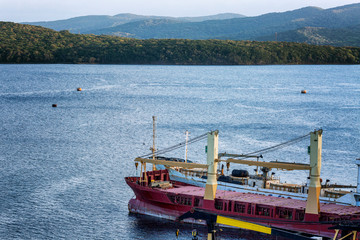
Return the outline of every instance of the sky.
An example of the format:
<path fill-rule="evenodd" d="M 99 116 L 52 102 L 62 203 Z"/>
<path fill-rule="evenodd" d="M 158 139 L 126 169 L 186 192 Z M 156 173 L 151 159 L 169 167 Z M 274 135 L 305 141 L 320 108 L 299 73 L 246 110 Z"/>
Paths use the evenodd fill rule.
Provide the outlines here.
<path fill-rule="evenodd" d="M 142 15 L 150 15 L 180 17 L 188 17 L 212 15 L 220 13 L 237 13 L 249 16 L 256 16 L 271 12 L 283 12 L 309 6 L 319 7 L 325 9 L 355 3 L 360 3 L 360 0 L 355 1 L 353 0 L 0 0 L 0 21 L 22 22 L 47 21 L 66 19 L 77 16 L 94 15 L 114 15 L 122 13 L 130 13 Z"/>

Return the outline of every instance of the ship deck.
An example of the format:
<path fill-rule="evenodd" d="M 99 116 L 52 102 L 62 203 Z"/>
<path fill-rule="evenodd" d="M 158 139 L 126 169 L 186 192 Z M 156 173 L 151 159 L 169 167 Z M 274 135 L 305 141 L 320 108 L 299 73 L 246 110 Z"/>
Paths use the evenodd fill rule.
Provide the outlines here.
<path fill-rule="evenodd" d="M 242 193 L 231 191 L 217 190 L 216 194 L 216 198 L 225 200 L 238 201 L 248 203 L 252 203 L 277 207 L 280 206 L 286 208 L 299 209 L 301 210 L 306 208 L 306 201 L 302 200 L 281 197 L 275 196 L 267 196 L 259 194 L 249 193 Z M 332 203 L 320 203 L 320 208 L 322 213 L 341 215 L 356 214 L 360 214 L 360 208 L 353 206 L 348 206 Z M 193 186 L 177 186 L 175 183 L 174 188 L 166 189 L 159 189 L 159 191 L 170 193 L 188 195 L 199 197 L 203 197 L 205 192 L 204 188 Z"/>

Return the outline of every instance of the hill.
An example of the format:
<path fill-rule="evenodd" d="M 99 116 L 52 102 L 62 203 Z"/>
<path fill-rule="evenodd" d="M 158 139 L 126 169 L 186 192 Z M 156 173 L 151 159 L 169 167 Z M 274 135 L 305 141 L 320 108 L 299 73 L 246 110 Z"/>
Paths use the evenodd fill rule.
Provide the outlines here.
<path fill-rule="evenodd" d="M 217 40 L 154 39 L 142 40 L 111 36 L 87 34 L 73 34 L 68 31 L 58 31 L 36 26 L 4 22 L 0 22 L 0 63 L 90 63 L 113 64 L 181 64 L 206 65 L 275 64 L 360 64 L 360 48 L 345 48 L 325 46 L 318 46 L 296 43 Z"/>
<path fill-rule="evenodd" d="M 307 27 L 295 30 L 278 33 L 274 36 L 269 36 L 259 37 L 255 40 L 264 41 L 272 41 L 276 40 L 278 41 L 295 42 L 312 44 L 319 45 L 345 46 L 360 46 L 360 25 L 356 25 L 351 27 L 345 28 L 334 29 L 318 27 Z"/>
<path fill-rule="evenodd" d="M 258 37 L 269 35 L 275 35 L 276 32 L 282 32 L 307 27 L 343 28 L 360 23 L 360 3 L 351 5 L 325 10 L 319 8 L 311 7 L 280 13 L 270 13 L 256 17 L 236 18 L 223 20 L 196 22 L 181 22 L 158 20 L 143 20 L 124 24 L 109 28 L 93 31 L 90 33 L 99 34 L 126 36 L 130 36 L 141 39 L 155 38 L 159 39 L 164 38 L 208 39 L 254 40 Z"/>
<path fill-rule="evenodd" d="M 157 16 L 148 16 L 126 13 L 112 16 L 104 15 L 100 15 L 84 16 L 78 17 L 62 20 L 53 21 L 31 22 L 25 22 L 22 24 L 27 24 L 45 27 L 48 28 L 59 31 L 62 30 L 67 30 L 73 33 L 86 33 L 84 32 L 92 33 L 97 30 L 106 28 L 110 28 L 116 26 L 132 22 L 150 20 L 170 20 L 176 22 L 199 22 L 209 20 L 220 20 L 232 18 L 240 18 L 245 16 L 240 14 L 226 13 L 214 15 L 198 17 L 181 17 L 177 18 L 173 17 Z"/>
<path fill-rule="evenodd" d="M 155 38 L 159 39 L 164 38 L 206 39 L 224 39 L 247 40 L 251 40 L 252 37 L 259 36 L 268 35 L 281 29 L 281 31 L 295 29 L 301 26 L 298 21 L 295 20 L 302 17 L 309 17 L 322 10 L 316 8 L 310 7 L 293 11 L 282 13 L 273 13 L 267 14 L 257 17 L 235 18 L 222 20 L 215 20 L 199 22 L 179 22 L 156 20 L 143 20 L 124 24 L 91 32 L 95 34 L 114 35 L 130 35 L 136 38 L 142 39 Z"/>
<path fill-rule="evenodd" d="M 170 38 L 193 39 L 212 39 L 235 40 L 249 40 L 268 39 L 276 33 L 280 36 L 287 36 L 284 41 L 295 39 L 299 40 L 299 32 L 303 31 L 310 35 L 310 28 L 315 35 L 314 29 L 331 29 L 322 31 L 328 31 L 325 42 L 334 43 L 338 46 L 345 46 L 349 44 L 346 40 L 341 42 L 339 38 L 331 39 L 337 35 L 329 33 L 334 29 L 340 33 L 345 34 L 343 38 L 345 40 L 349 38 L 355 39 L 350 31 L 344 31 L 360 24 L 360 3 L 328 9 L 323 9 L 315 7 L 308 7 L 286 12 L 274 13 L 270 13 L 254 17 L 246 17 L 241 15 L 227 14 L 223 14 L 205 17 L 191 18 L 179 18 L 152 16 L 144 16 L 129 14 L 121 14 L 114 16 L 91 16 L 75 18 L 61 21 L 30 23 L 34 25 L 39 25 L 57 30 L 69 30 L 75 33 L 82 33 L 102 35 L 110 35 L 131 37 L 139 39 L 166 39 Z M 311 41 L 306 38 L 303 41 L 318 44 L 323 44 L 323 41 Z M 360 41 L 352 41 L 351 45 L 356 46 L 360 46 Z M 309 38 L 316 39 L 316 35 Z"/>

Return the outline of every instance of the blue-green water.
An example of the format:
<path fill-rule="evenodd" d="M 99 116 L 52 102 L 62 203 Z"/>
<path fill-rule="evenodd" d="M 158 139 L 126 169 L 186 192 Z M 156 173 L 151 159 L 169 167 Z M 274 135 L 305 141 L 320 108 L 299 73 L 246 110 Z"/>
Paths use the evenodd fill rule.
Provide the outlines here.
<path fill-rule="evenodd" d="M 124 177 L 136 174 L 133 159 L 137 156 L 147 153 L 152 145 L 152 116 L 157 115 L 157 147 L 161 149 L 185 140 L 185 130 L 190 130 L 193 137 L 215 129 L 220 131 L 219 152 L 246 153 L 274 145 L 305 134 L 315 129 L 323 128 L 323 152 L 322 177 L 337 183 L 356 184 L 356 170 L 355 159 L 360 157 L 360 66 L 162 66 L 88 65 L 0 65 L 0 239 L 175 239 L 175 230 L 180 229 L 180 239 L 190 239 L 193 226 L 173 223 L 152 218 L 128 215 L 127 202 L 134 195 L 124 182 Z M 309 139 L 287 148 L 264 155 L 265 160 L 308 162 L 307 147 Z M 189 146 L 189 158 L 194 161 L 205 162 L 204 141 Z M 284 182 L 305 182 L 307 172 L 295 171 L 291 172 L 276 172 Z M 236 231 L 229 230 L 221 233 L 222 239 L 254 239 L 267 237 Z M 184 148 L 168 156 L 184 157 Z M 308 94 L 300 94 L 301 89 L 306 89 Z M 206 228 L 199 228 L 203 237 Z M 79 87 L 83 88 L 81 92 L 75 90 Z M 52 108 L 52 104 L 57 104 L 58 108 Z"/>

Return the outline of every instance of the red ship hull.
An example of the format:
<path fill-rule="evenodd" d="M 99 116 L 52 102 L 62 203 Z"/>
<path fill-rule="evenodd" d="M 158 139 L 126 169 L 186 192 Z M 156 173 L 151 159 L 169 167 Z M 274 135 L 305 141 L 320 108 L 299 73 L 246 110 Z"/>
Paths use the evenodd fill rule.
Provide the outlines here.
<path fill-rule="evenodd" d="M 172 182 L 173 186 L 172 188 L 163 189 L 150 186 L 141 182 L 139 177 L 128 177 L 124 179 L 135 193 L 136 198 L 130 200 L 128 206 L 130 212 L 137 213 L 159 217 L 171 220 L 175 220 L 180 216 L 194 208 L 202 209 L 212 213 L 241 220 L 273 227 L 325 237 L 333 237 L 336 230 L 329 230 L 328 228 L 342 221 L 346 221 L 359 222 L 360 216 L 360 208 L 351 206 L 345 206 L 333 204 L 321 204 L 322 211 L 319 216 L 315 216 L 316 220 L 312 221 L 305 221 L 305 211 L 306 201 L 253 194 L 249 193 L 240 193 L 224 191 L 218 191 L 214 201 L 203 200 L 204 189 L 178 182 Z M 158 181 L 170 180 L 165 169 L 159 171 L 147 172 L 147 176 L 149 180 Z"/>

